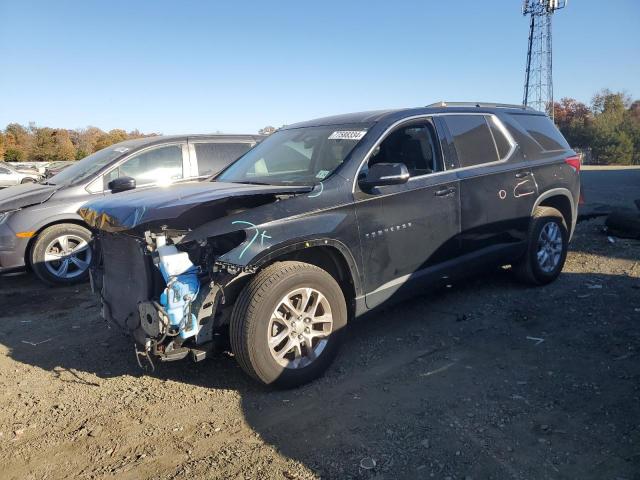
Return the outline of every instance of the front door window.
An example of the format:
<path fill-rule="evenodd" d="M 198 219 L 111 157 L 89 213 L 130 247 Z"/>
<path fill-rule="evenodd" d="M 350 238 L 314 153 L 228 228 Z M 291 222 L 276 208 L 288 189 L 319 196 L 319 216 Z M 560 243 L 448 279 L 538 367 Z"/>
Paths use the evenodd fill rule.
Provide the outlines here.
<path fill-rule="evenodd" d="M 437 139 L 432 124 L 428 122 L 423 122 L 403 126 L 391 133 L 375 150 L 369 160 L 368 166 L 378 163 L 403 163 L 407 168 L 411 177 L 422 176 L 442 170 L 442 160 L 439 152 Z"/>
<path fill-rule="evenodd" d="M 127 160 L 117 168 L 113 170 L 104 176 L 104 187 L 108 190 L 108 183 L 116 178 L 127 176 L 135 179 L 137 186 L 151 185 L 152 184 L 165 185 L 170 184 L 177 180 L 184 178 L 183 169 L 183 157 L 181 145 L 169 145 L 158 148 L 151 149 L 134 156 Z"/>

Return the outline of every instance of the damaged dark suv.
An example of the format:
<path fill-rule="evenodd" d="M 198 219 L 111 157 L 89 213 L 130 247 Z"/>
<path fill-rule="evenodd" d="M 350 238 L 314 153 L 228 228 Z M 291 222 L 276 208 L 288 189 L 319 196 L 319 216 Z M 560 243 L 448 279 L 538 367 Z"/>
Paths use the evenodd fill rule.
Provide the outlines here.
<path fill-rule="evenodd" d="M 94 229 L 96 248 L 102 259 L 92 270 L 93 289 L 102 299 L 104 317 L 134 335 L 139 363 L 175 360 L 189 356 L 199 361 L 226 338 L 242 369 L 261 382 L 288 388 L 319 377 L 335 356 L 347 321 L 388 302 L 424 292 L 481 268 L 510 264 L 516 276 L 538 286 L 552 281 L 561 273 L 577 215 L 580 160 L 546 115 L 526 108 L 502 104 L 443 104 L 422 108 L 349 114 L 300 123 L 279 130 L 228 167 L 211 182 L 178 185 L 168 189 L 133 192 L 94 201 L 80 209 L 80 214 Z"/>

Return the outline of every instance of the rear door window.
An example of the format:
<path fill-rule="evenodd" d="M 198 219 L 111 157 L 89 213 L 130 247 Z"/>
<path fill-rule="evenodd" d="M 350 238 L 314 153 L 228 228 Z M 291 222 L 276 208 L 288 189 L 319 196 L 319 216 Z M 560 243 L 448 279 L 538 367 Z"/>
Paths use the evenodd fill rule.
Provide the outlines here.
<path fill-rule="evenodd" d="M 499 159 L 495 143 L 486 118 L 484 115 L 446 115 L 444 118 L 450 132 L 453 137 L 453 141 L 457 154 L 459 165 L 462 168 L 498 161 Z"/>
<path fill-rule="evenodd" d="M 198 168 L 198 176 L 204 176 L 212 175 L 219 172 L 231 163 L 248 151 L 253 146 L 249 143 L 228 143 L 217 142 L 213 143 L 195 143 L 194 146 L 196 153 Z"/>

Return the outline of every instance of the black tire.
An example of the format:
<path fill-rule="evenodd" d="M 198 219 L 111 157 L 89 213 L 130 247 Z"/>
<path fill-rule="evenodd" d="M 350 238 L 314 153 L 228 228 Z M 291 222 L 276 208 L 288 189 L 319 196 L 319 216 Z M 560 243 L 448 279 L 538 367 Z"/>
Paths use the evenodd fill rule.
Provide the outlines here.
<path fill-rule="evenodd" d="M 610 233 L 621 238 L 640 238 L 640 211 L 629 209 L 618 209 L 609 214 L 605 222 L 605 223 Z"/>
<path fill-rule="evenodd" d="M 256 274 L 241 292 L 235 304 L 230 323 L 230 338 L 232 351 L 245 372 L 262 383 L 280 388 L 292 388 L 309 382 L 322 375 L 331 363 L 338 351 L 344 328 L 347 322 L 347 310 L 343 292 L 334 278 L 325 271 L 313 265 L 299 262 L 287 261 L 274 263 Z M 267 342 L 269 331 L 269 321 L 280 300 L 291 291 L 303 287 L 309 287 L 321 292 L 329 303 L 333 320 L 333 328 L 325 347 L 315 360 L 306 366 L 294 369 L 284 367 L 277 362 L 272 355 Z"/>
<path fill-rule="evenodd" d="M 37 181 L 29 177 L 28 177 L 21 179 L 21 184 L 34 183 Z"/>
<path fill-rule="evenodd" d="M 66 223 L 64 224 L 59 224 L 48 227 L 38 234 L 30 250 L 30 263 L 33 270 L 40 280 L 49 285 L 55 286 L 62 285 L 69 285 L 87 281 L 89 273 L 89 266 L 93 257 L 90 246 L 91 234 L 89 230 L 79 225 Z M 81 268 L 71 262 L 69 264 L 69 273 L 74 275 L 67 278 L 55 275 L 45 264 L 45 255 L 47 247 L 57 239 L 65 235 L 73 236 L 69 243 L 74 243 L 80 239 L 84 241 L 88 244 L 88 256 L 82 251 L 83 258 L 89 258 L 87 264 L 87 268 L 80 272 Z"/>
<path fill-rule="evenodd" d="M 537 207 L 533 213 L 530 225 L 527 242 L 527 250 L 525 254 L 518 262 L 513 265 L 513 270 L 517 278 L 526 283 L 533 285 L 545 285 L 555 280 L 560 274 L 564 265 L 568 249 L 569 234 L 566 222 L 563 216 L 557 209 L 550 207 Z M 545 271 L 540 265 L 538 258 L 538 242 L 543 228 L 550 223 L 554 223 L 558 226 L 562 239 L 562 249 L 559 260 L 555 266 L 551 271 Z"/>

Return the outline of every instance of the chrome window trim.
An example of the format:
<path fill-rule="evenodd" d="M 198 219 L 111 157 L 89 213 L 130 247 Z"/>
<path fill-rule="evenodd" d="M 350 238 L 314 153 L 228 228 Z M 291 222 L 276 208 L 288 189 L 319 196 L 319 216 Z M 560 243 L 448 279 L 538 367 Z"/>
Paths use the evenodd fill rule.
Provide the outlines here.
<path fill-rule="evenodd" d="M 258 143 L 254 140 L 248 139 L 241 139 L 237 140 L 229 139 L 211 139 L 213 140 L 200 139 L 190 140 L 189 141 L 190 144 L 205 143 L 230 143 L 234 144 L 243 143 L 253 144 Z"/>
<path fill-rule="evenodd" d="M 443 161 L 444 170 L 437 172 L 411 177 L 409 178 L 408 183 L 414 180 L 440 175 L 453 172 L 463 171 L 476 168 L 506 163 L 511 157 L 517 148 L 517 144 L 500 119 L 495 114 L 479 112 L 441 112 L 443 113 L 424 114 L 412 116 L 399 120 L 388 127 L 367 153 L 358 168 L 352 184 L 352 193 L 354 195 L 358 177 L 360 172 L 368 161 L 372 153 L 392 131 L 402 124 L 418 120 L 442 116 L 465 115 L 481 115 L 487 117 L 489 116 L 495 119 L 495 124 L 511 145 L 511 148 L 505 157 L 496 161 L 490 162 L 464 167 L 460 167 L 452 169 L 447 169 Z M 496 155 L 498 155 L 497 148 L 496 149 Z M 491 130 L 489 130 L 493 138 Z"/>
<path fill-rule="evenodd" d="M 83 186 L 84 190 L 91 195 L 102 194 L 111 191 L 107 189 L 100 191 L 92 192 L 88 190 L 88 187 L 95 181 L 103 177 L 133 157 L 151 150 L 169 146 L 178 145 L 182 146 L 182 155 L 183 175 L 185 168 L 185 162 L 188 162 L 188 157 L 185 157 L 186 151 L 185 147 L 188 143 L 185 139 L 180 141 L 173 141 L 173 142 L 151 145 L 135 151 L 118 160 L 106 170 L 93 178 Z M 148 187 L 156 185 L 156 183 L 146 184 L 140 185 L 140 187 Z"/>

